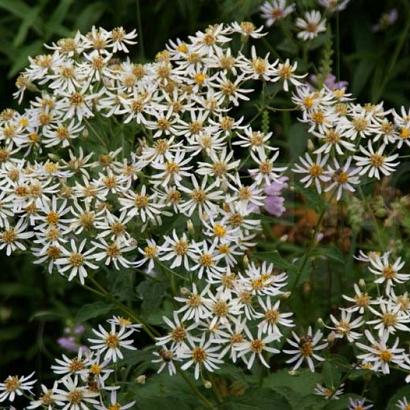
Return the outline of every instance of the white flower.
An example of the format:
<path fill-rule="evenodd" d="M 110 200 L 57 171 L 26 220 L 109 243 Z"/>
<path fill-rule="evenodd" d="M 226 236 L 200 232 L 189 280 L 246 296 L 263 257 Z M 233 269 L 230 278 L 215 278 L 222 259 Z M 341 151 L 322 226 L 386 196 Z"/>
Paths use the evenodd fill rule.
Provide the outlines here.
<path fill-rule="evenodd" d="M 189 195 L 190 199 L 183 201 L 180 206 L 181 212 L 190 217 L 197 208 L 200 216 L 205 212 L 207 214 L 213 214 L 218 208 L 215 203 L 223 198 L 222 191 L 216 190 L 215 189 L 218 185 L 217 181 L 207 186 L 208 177 L 204 175 L 200 186 L 195 176 L 192 176 L 191 179 L 193 187 L 189 188 L 184 186 L 179 187 L 181 190 Z"/>
<path fill-rule="evenodd" d="M 286 327 L 294 327 L 293 319 L 288 319 L 294 314 L 290 312 L 285 313 L 279 312 L 280 300 L 276 301 L 272 307 L 272 305 L 270 296 L 267 298 L 265 303 L 263 298 L 258 297 L 258 301 L 263 310 L 263 313 L 257 313 L 255 317 L 264 319 L 257 325 L 262 331 L 262 333 L 272 335 L 274 336 L 274 340 L 278 340 L 282 338 L 282 334 L 280 330 L 278 325 Z"/>
<path fill-rule="evenodd" d="M 182 360 L 187 361 L 181 366 L 181 370 L 185 371 L 194 364 L 194 375 L 195 379 L 199 379 L 200 373 L 203 367 L 210 372 L 212 372 L 217 369 L 219 364 L 223 363 L 223 361 L 219 359 L 219 354 L 220 346 L 212 346 L 213 339 L 205 340 L 205 333 L 203 333 L 201 339 L 196 342 L 188 340 L 188 344 L 185 344 L 178 355 Z"/>
<path fill-rule="evenodd" d="M 333 388 L 329 388 L 324 386 L 321 384 L 316 384 L 314 391 L 315 394 L 322 396 L 327 400 L 339 400 L 340 396 L 344 393 L 343 386 L 344 388 L 344 384 L 340 385 L 337 389 Z"/>
<path fill-rule="evenodd" d="M 87 368 L 90 363 L 89 357 L 84 357 L 84 349 L 80 348 L 77 356 L 71 359 L 67 357 L 67 356 L 63 354 L 61 359 L 56 359 L 56 365 L 52 365 L 51 368 L 55 374 L 64 375 L 83 375 L 87 373 Z"/>
<path fill-rule="evenodd" d="M 156 193 L 150 194 L 152 195 L 147 194 L 147 189 L 146 185 L 143 185 L 138 192 L 131 191 L 124 193 L 123 197 L 119 199 L 120 203 L 122 206 L 120 210 L 123 211 L 127 211 L 127 215 L 131 217 L 138 216 L 144 224 L 148 220 L 152 220 L 156 218 L 161 212 L 162 204 L 158 202 Z"/>
<path fill-rule="evenodd" d="M 74 379 L 70 376 L 68 376 L 62 379 L 61 378 L 61 383 L 64 387 L 64 389 L 60 388 L 56 388 L 54 392 L 55 394 L 55 398 L 59 406 L 59 407 L 63 407 L 63 410 L 84 410 L 88 409 L 87 404 L 96 405 L 98 404 L 98 401 L 94 398 L 99 396 L 99 393 L 91 391 L 87 387 L 83 386 L 78 386 L 78 377 L 74 377 Z"/>
<path fill-rule="evenodd" d="M 22 396 L 27 392 L 31 394 L 33 386 L 36 382 L 36 380 L 31 380 L 34 374 L 34 372 L 26 376 L 8 376 L 3 383 L 0 383 L 0 402 L 7 400 L 13 402 L 16 396 Z"/>
<path fill-rule="evenodd" d="M 291 65 L 289 59 L 286 59 L 284 63 L 279 63 L 273 71 L 274 78 L 270 81 L 276 82 L 280 80 L 283 81 L 283 88 L 285 92 L 289 92 L 289 82 L 295 86 L 300 86 L 303 84 L 298 80 L 305 77 L 307 75 L 296 75 L 295 73 L 297 69 L 297 63 L 296 61 Z"/>
<path fill-rule="evenodd" d="M 208 298 L 206 298 L 210 285 L 207 285 L 199 294 L 195 283 L 192 283 L 192 292 L 188 291 L 187 296 L 174 297 L 177 301 L 185 304 L 176 312 L 180 313 L 184 313 L 182 320 L 193 320 L 197 322 L 201 319 L 207 318 L 210 314 L 208 306 Z"/>
<path fill-rule="evenodd" d="M 174 311 L 173 316 L 174 322 L 167 318 L 168 317 L 163 316 L 163 320 L 167 325 L 170 329 L 168 335 L 162 337 L 158 337 L 156 344 L 160 346 L 164 346 L 168 343 L 171 343 L 171 349 L 177 346 L 179 347 L 188 340 L 192 338 L 190 331 L 194 329 L 198 326 L 197 321 L 187 326 L 178 318 L 178 313 Z"/>
<path fill-rule="evenodd" d="M 295 3 L 291 3 L 288 7 L 287 4 L 287 0 L 273 0 L 271 1 L 265 1 L 260 8 L 261 13 L 261 17 L 265 20 L 265 25 L 268 27 L 272 26 L 276 22 L 284 18 L 295 10 Z"/>
<path fill-rule="evenodd" d="M 344 10 L 347 6 L 347 4 L 351 1 L 349 0 L 318 0 L 318 3 L 322 6 L 326 8 L 329 12 L 335 12 Z M 365 410 L 365 408 L 362 409 Z M 368 408 L 370 407 L 365 407 Z"/>
<path fill-rule="evenodd" d="M 338 319 L 331 313 L 330 318 L 333 323 L 333 326 L 326 326 L 327 328 L 332 330 L 335 332 L 336 338 L 341 338 L 346 337 L 349 342 L 352 342 L 362 336 L 362 333 L 354 331 L 353 329 L 361 328 L 364 324 L 364 320 L 360 316 L 352 320 L 352 316 L 353 310 L 345 309 L 341 309 L 341 317 L 342 318 Z"/>
<path fill-rule="evenodd" d="M 344 190 L 351 192 L 355 191 L 354 185 L 358 185 L 360 183 L 360 179 L 356 175 L 360 172 L 360 168 L 351 168 L 352 157 L 348 157 L 348 158 L 344 165 L 341 167 L 336 159 L 334 159 L 334 168 L 329 165 L 326 172 L 331 178 L 329 186 L 325 189 L 325 193 L 334 190 L 335 190 L 336 194 L 336 199 L 338 202 L 341 198 Z"/>
<path fill-rule="evenodd" d="M 325 349 L 328 344 L 322 340 L 324 334 L 318 329 L 314 335 L 310 326 L 306 335 L 299 337 L 296 333 L 292 331 L 293 339 L 287 339 L 287 341 L 294 349 L 283 349 L 284 353 L 292 355 L 293 357 L 287 360 L 286 363 L 296 363 L 293 367 L 294 372 L 302 365 L 303 361 L 306 361 L 311 372 L 315 372 L 314 359 L 318 361 L 324 361 L 325 359 L 317 354 L 316 351 Z"/>
<path fill-rule="evenodd" d="M 392 264 L 390 261 L 390 253 L 386 251 L 382 256 L 376 255 L 368 261 L 370 262 L 369 270 L 378 277 L 374 282 L 378 284 L 384 284 L 386 287 L 386 294 L 390 293 L 390 289 L 397 284 L 401 284 L 407 282 L 410 278 L 410 274 L 400 273 L 399 272 L 403 267 L 405 263 L 401 259 L 400 257 L 396 259 Z"/>
<path fill-rule="evenodd" d="M 349 398 L 349 405 L 348 410 L 367 410 L 373 408 L 373 405 L 371 404 L 365 404 L 367 400 L 368 399 L 357 399 L 353 400 L 352 398 Z"/>
<path fill-rule="evenodd" d="M 279 155 L 279 150 L 275 151 L 270 159 L 264 151 L 250 152 L 251 158 L 255 161 L 259 168 L 249 169 L 250 174 L 255 180 L 257 185 L 268 185 L 279 178 L 281 172 L 285 171 L 288 167 L 276 167 L 274 163 Z"/>
<path fill-rule="evenodd" d="M 362 146 L 359 147 L 361 152 L 364 154 L 363 156 L 355 155 L 354 158 L 356 161 L 356 165 L 361 168 L 360 175 L 368 174 L 369 177 L 379 179 L 383 176 L 387 176 L 391 174 L 399 164 L 399 162 L 393 162 L 398 158 L 398 154 L 389 155 L 387 156 L 383 154 L 386 147 L 386 145 L 382 145 L 375 151 L 370 140 L 369 139 L 368 145 L 368 149 L 366 149 Z"/>
<path fill-rule="evenodd" d="M 330 180 L 330 176 L 325 172 L 325 166 L 329 157 L 330 156 L 326 155 L 322 158 L 321 154 L 316 155 L 316 160 L 313 160 L 310 155 L 306 152 L 304 159 L 302 156 L 298 158 L 302 165 L 296 164 L 292 171 L 296 173 L 308 174 L 301 179 L 301 181 L 306 188 L 314 184 L 318 193 L 322 193 L 322 184 L 327 182 Z"/>
<path fill-rule="evenodd" d="M 172 261 L 170 268 L 172 269 L 176 267 L 182 266 L 188 271 L 190 271 L 190 259 L 195 259 L 195 254 L 191 242 L 187 237 L 186 233 L 182 233 L 179 238 L 174 228 L 172 236 L 164 236 L 165 241 L 161 246 L 161 253 L 160 260 L 168 261 Z"/>
<path fill-rule="evenodd" d="M 252 366 L 257 356 L 261 362 L 265 367 L 269 368 L 269 364 L 268 364 L 263 356 L 263 351 L 266 351 L 270 353 L 280 353 L 280 350 L 267 345 L 276 339 L 274 334 L 268 335 L 264 337 L 262 330 L 259 326 L 258 330 L 257 337 L 254 337 L 247 327 L 244 327 L 245 334 L 249 339 L 238 344 L 236 348 L 239 352 L 238 356 L 242 358 L 247 365 L 249 370 Z M 250 356 L 246 358 L 246 356 L 249 352 Z"/>
<path fill-rule="evenodd" d="M 398 347 L 399 343 L 399 339 L 397 337 L 392 347 L 388 348 L 387 344 L 389 337 L 389 333 L 384 333 L 377 341 L 373 336 L 369 330 L 365 330 L 365 335 L 369 342 L 370 346 L 366 345 L 367 344 L 357 342 L 356 346 L 368 353 L 357 355 L 358 359 L 362 359 L 364 363 L 372 365 L 372 370 L 376 372 L 379 370 L 384 374 L 390 374 L 390 369 L 388 365 L 395 364 L 400 366 L 404 360 L 404 354 L 403 356 L 404 349 Z"/>
<path fill-rule="evenodd" d="M 123 327 L 117 330 L 115 323 L 111 323 L 109 332 L 103 326 L 99 325 L 98 330 L 92 329 L 93 332 L 98 338 L 91 338 L 87 339 L 92 343 L 91 349 L 96 350 L 101 354 L 105 352 L 104 359 L 115 362 L 119 359 L 123 359 L 122 349 L 137 350 L 133 345 L 133 339 L 126 339 L 134 333 L 134 329 L 127 329 Z"/>
<path fill-rule="evenodd" d="M 23 240 L 31 238 L 35 234 L 31 231 L 26 231 L 29 225 L 23 219 L 19 219 L 15 226 L 11 226 L 7 218 L 6 220 L 5 218 L 3 230 L 0 233 L 0 249 L 6 248 L 6 253 L 9 257 L 13 251 L 20 250 L 26 250 Z"/>
<path fill-rule="evenodd" d="M 240 33 L 240 34 L 246 38 L 250 37 L 253 38 L 257 39 L 262 37 L 266 35 L 268 33 L 262 33 L 262 29 L 265 27 L 261 26 L 257 29 L 254 24 L 248 21 L 244 21 L 240 23 L 234 21 L 231 25 L 233 33 L 234 32 Z"/>
<path fill-rule="evenodd" d="M 27 406 L 27 409 L 35 409 L 40 407 L 45 408 L 48 410 L 52 410 L 55 408 L 57 396 L 56 391 L 59 382 L 54 382 L 52 389 L 46 387 L 43 383 L 41 386 L 42 393 L 38 397 L 36 400 L 31 400 L 29 406 Z"/>
<path fill-rule="evenodd" d="M 358 284 L 354 284 L 355 296 L 353 297 L 345 295 L 342 295 L 344 299 L 353 303 L 353 305 L 348 308 L 349 311 L 354 312 L 358 311 L 362 315 L 372 302 L 371 298 L 368 294 L 367 292 L 362 292 Z"/>
<path fill-rule="evenodd" d="M 410 405 L 408 402 L 407 397 L 403 397 L 403 398 L 397 401 L 396 406 L 398 409 L 403 410 L 408 410 Z"/>
<path fill-rule="evenodd" d="M 297 18 L 296 23 L 296 27 L 300 30 L 297 37 L 305 41 L 311 40 L 318 36 L 319 33 L 326 31 L 326 19 L 322 19 L 321 12 L 314 10 L 305 12 L 305 13 L 303 18 Z"/>
<path fill-rule="evenodd" d="M 84 250 L 87 241 L 85 238 L 78 246 L 74 239 L 70 240 L 71 251 L 63 247 L 62 249 L 62 257 L 56 260 L 55 264 L 57 264 L 59 268 L 59 272 L 62 274 L 69 271 L 68 281 L 70 281 L 77 276 L 82 284 L 84 284 L 84 279 L 88 276 L 87 269 L 97 269 L 98 267 L 91 262 L 94 259 L 93 254 L 95 248 L 91 248 L 85 251 Z"/>
<path fill-rule="evenodd" d="M 379 331 L 379 337 L 382 337 L 384 333 L 390 334 L 394 334 L 396 330 L 408 332 L 410 331 L 410 328 L 405 324 L 410 322 L 408 314 L 402 311 L 400 306 L 389 300 L 378 299 L 377 303 L 380 311 L 377 310 L 370 306 L 369 309 L 377 318 L 373 320 L 368 320 L 366 323 L 369 325 L 373 325 L 374 329 Z"/>

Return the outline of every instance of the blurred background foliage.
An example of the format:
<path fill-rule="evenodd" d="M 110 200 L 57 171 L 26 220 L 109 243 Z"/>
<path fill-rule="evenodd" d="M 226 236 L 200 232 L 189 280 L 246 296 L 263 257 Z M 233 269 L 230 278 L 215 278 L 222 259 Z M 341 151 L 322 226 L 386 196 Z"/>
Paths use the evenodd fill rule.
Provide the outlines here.
<path fill-rule="evenodd" d="M 16 77 L 26 64 L 28 56 L 44 52 L 42 45 L 74 34 L 77 29 L 85 33 L 94 25 L 109 29 L 120 25 L 129 30 L 138 27 L 140 44 L 131 51 L 131 59 L 151 60 L 168 39 L 182 38 L 213 23 L 252 19 L 257 25 L 262 23 L 257 11 L 261 1 L 255 0 L 51 0 L 0 0 L 0 110 L 17 104 L 11 98 Z M 263 43 L 266 50 L 298 60 L 301 69 L 313 73 L 332 69 L 339 79 L 348 81 L 351 92 L 361 102 L 385 100 L 385 108 L 410 106 L 410 83 L 408 74 L 410 70 L 410 6 L 408 0 L 352 0 L 347 9 L 331 20 L 331 32 L 321 36 L 305 49 L 289 35 L 294 16 L 280 29 L 272 28 Z M 96 299 L 77 285 L 69 283 L 57 275 L 48 275 L 44 268 L 33 264 L 29 257 L 0 255 L 0 378 L 32 368 L 46 376 L 51 361 L 61 350 L 57 343 L 65 327 L 109 312 L 104 305 L 93 304 Z M 343 210 L 333 218 L 331 214 L 326 222 L 325 243 L 336 244 L 320 247 L 321 256 L 326 256 L 325 263 L 319 257 L 310 270 L 306 271 L 300 297 L 293 302 L 295 311 L 309 312 L 300 319 L 307 324 L 328 313 L 341 299 L 341 292 L 349 290 L 358 273 L 353 271 L 351 259 L 357 243 L 367 240 L 372 230 L 366 226 L 358 229 L 355 221 L 351 219 L 347 227 L 340 220 L 349 221 L 349 210 Z M 285 254 L 304 249 L 307 231 L 315 224 L 321 199 L 312 194 L 305 209 L 295 207 L 287 222 L 267 218 L 265 225 L 269 234 L 266 244 L 260 251 L 260 257 L 275 262 L 279 267 L 291 269 L 291 264 L 273 251 L 280 247 Z M 286 137 L 282 143 L 293 158 L 304 150 L 306 142 L 300 123 L 292 125 L 288 113 L 270 119 L 270 128 Z M 158 283 L 153 288 L 149 283 L 139 282 L 134 288 L 145 312 L 155 311 L 162 301 L 158 296 L 168 284 Z M 387 243 L 393 229 L 401 231 L 403 242 L 397 246 L 410 257 L 406 240 L 410 232 L 410 213 L 401 213 L 399 224 L 394 223 L 378 239 L 379 243 Z M 382 223 L 398 199 L 397 193 L 380 191 L 368 206 L 373 206 Z M 377 33 L 371 30 L 382 14 L 393 8 L 397 8 L 399 17 L 396 23 L 387 29 Z M 299 11 L 318 7 L 315 0 L 296 0 Z M 394 182 L 407 193 L 408 181 L 405 170 Z M 285 233 L 292 236 L 292 242 L 287 245 L 280 244 L 277 238 Z M 366 204 L 352 203 L 364 212 Z M 268 386 L 274 390 L 277 382 L 268 380 Z M 117 280 L 113 285 L 118 291 L 123 287 Z M 157 324 L 159 319 L 153 315 L 150 322 Z M 383 388 L 375 394 L 383 397 Z M 323 276 L 330 269 L 334 275 Z M 297 192 L 290 200 L 298 199 Z M 327 292 L 327 299 L 320 296 Z M 306 382 L 301 378 L 301 386 Z M 128 296 L 122 295 L 126 302 Z"/>

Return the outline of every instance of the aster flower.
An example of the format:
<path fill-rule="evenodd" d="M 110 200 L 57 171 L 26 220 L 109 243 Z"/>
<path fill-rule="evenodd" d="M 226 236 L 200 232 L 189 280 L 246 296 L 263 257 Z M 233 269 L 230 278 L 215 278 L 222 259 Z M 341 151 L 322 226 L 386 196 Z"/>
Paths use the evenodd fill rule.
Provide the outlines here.
<path fill-rule="evenodd" d="M 339 400 L 341 395 L 343 395 L 344 391 L 343 386 L 344 388 L 344 384 L 341 385 L 336 388 L 330 388 L 326 387 L 321 384 L 317 384 L 314 389 L 314 393 L 317 395 L 322 396 L 327 400 Z"/>
<path fill-rule="evenodd" d="M 322 19 L 321 12 L 314 10 L 306 12 L 305 13 L 303 18 L 297 18 L 296 23 L 296 27 L 300 30 L 297 37 L 305 41 L 311 40 L 318 36 L 322 32 L 326 32 L 326 19 Z"/>
<path fill-rule="evenodd" d="M 369 271 L 376 275 L 375 283 L 382 284 L 386 285 L 386 293 L 389 293 L 392 287 L 393 287 L 397 284 L 402 284 L 410 279 L 410 274 L 400 273 L 399 272 L 404 266 L 404 262 L 399 256 L 394 262 L 390 262 L 390 254 L 391 253 L 387 252 L 380 256 L 376 255 L 370 259 Z"/>
<path fill-rule="evenodd" d="M 382 334 L 379 339 L 375 339 L 369 330 L 365 330 L 365 335 L 370 345 L 369 347 L 367 344 L 357 342 L 356 344 L 358 348 L 365 351 L 366 353 L 358 355 L 358 359 L 363 360 L 364 363 L 368 363 L 372 365 L 372 370 L 377 372 L 379 370 L 384 374 L 390 374 L 390 365 L 395 364 L 400 366 L 403 363 L 404 359 L 403 355 L 404 349 L 399 347 L 399 340 L 397 337 L 392 347 L 388 347 L 389 333 Z"/>
<path fill-rule="evenodd" d="M 92 343 L 91 349 L 101 353 L 105 353 L 104 359 L 115 362 L 119 359 L 123 359 L 123 355 L 120 349 L 137 350 L 133 345 L 133 340 L 127 338 L 131 336 L 134 332 L 134 329 L 127 329 L 123 327 L 118 330 L 115 324 L 111 323 L 109 332 L 103 326 L 99 325 L 98 330 L 92 329 L 93 332 L 97 338 L 91 338 L 87 339 Z"/>
<path fill-rule="evenodd" d="M 268 27 L 272 26 L 273 24 L 291 14 L 295 9 L 295 4 L 293 3 L 287 6 L 287 0 L 274 0 L 270 1 L 265 1 L 260 8 L 261 13 L 261 17 L 265 20 L 265 25 Z"/>
<path fill-rule="evenodd" d="M 329 157 L 326 154 L 323 158 L 319 153 L 316 157 L 315 162 L 307 152 L 304 158 L 299 156 L 299 160 L 301 163 L 301 165 L 297 164 L 293 169 L 293 172 L 303 174 L 308 174 L 301 179 L 301 182 L 306 188 L 314 184 L 318 193 L 322 193 L 322 184 L 327 182 L 330 180 L 330 176 L 328 176 L 325 169 L 325 165 Z"/>
<path fill-rule="evenodd" d="M 356 166 L 360 167 L 360 175 L 368 174 L 370 178 L 374 177 L 379 180 L 382 176 L 387 176 L 391 174 L 399 164 L 399 162 L 395 162 L 399 155 L 395 154 L 386 156 L 384 152 L 386 145 L 382 145 L 375 151 L 370 140 L 369 140 L 367 150 L 362 146 L 359 147 L 363 155 L 362 156 L 356 155 L 353 157 L 356 161 Z"/>
<path fill-rule="evenodd" d="M 66 410 L 80 410 L 88 408 L 87 404 L 95 405 L 99 402 L 95 399 L 99 394 L 88 389 L 87 387 L 78 385 L 78 377 L 77 377 L 68 376 L 60 380 L 63 388 L 60 387 L 56 388 L 54 392 L 56 401 L 58 403 L 63 403 L 58 406 L 64 406 L 63 409 Z"/>
<path fill-rule="evenodd" d="M 309 327 L 306 335 L 301 337 L 292 331 L 293 340 L 287 338 L 287 342 L 291 345 L 292 349 L 284 349 L 283 352 L 293 356 L 293 357 L 287 360 L 286 363 L 295 363 L 293 367 L 293 371 L 297 370 L 305 360 L 311 372 L 315 372 L 314 360 L 320 361 L 324 361 L 323 357 L 319 356 L 316 352 L 325 349 L 328 344 L 323 341 L 323 333 L 319 330 L 316 331 L 314 335 L 311 327 Z"/>
<path fill-rule="evenodd" d="M 36 383 L 36 380 L 30 380 L 34 375 L 34 371 L 32 373 L 26 376 L 9 376 L 5 379 L 3 383 L 0 383 L 0 402 L 7 400 L 13 402 L 16 397 L 21 396 L 27 392 L 32 394 L 33 385 Z"/>
<path fill-rule="evenodd" d="M 247 365 L 249 370 L 252 366 L 256 357 L 257 357 L 265 367 L 269 368 L 268 364 L 263 356 L 264 351 L 271 353 L 281 353 L 278 349 L 268 346 L 271 342 L 275 340 L 275 335 L 271 335 L 263 336 L 262 332 L 262 328 L 258 328 L 258 332 L 256 337 L 253 336 L 249 329 L 246 326 L 244 329 L 246 335 L 248 339 L 238 344 L 236 348 L 239 352 L 238 358 L 239 357 L 243 359 Z M 245 355 L 249 354 L 249 356 Z"/>
<path fill-rule="evenodd" d="M 181 370 L 185 371 L 193 365 L 194 367 L 194 374 L 195 380 L 199 378 L 201 371 L 203 367 L 210 372 L 212 372 L 218 369 L 218 365 L 224 362 L 219 357 L 220 346 L 212 346 L 212 338 L 206 341 L 205 337 L 205 333 L 203 333 L 200 340 L 196 342 L 188 340 L 188 343 L 183 346 L 179 355 L 182 361 L 186 362 L 181 366 Z"/>

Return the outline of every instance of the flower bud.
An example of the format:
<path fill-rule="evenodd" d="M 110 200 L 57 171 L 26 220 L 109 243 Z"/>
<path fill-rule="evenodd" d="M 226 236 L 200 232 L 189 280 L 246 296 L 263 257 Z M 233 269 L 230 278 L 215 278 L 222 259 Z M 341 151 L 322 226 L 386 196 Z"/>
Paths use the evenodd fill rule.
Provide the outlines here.
<path fill-rule="evenodd" d="M 204 383 L 204 387 L 207 389 L 211 389 L 212 387 L 212 382 L 208 380 L 205 380 Z"/>
<path fill-rule="evenodd" d="M 145 375 L 141 375 L 136 378 L 136 382 L 139 384 L 145 384 L 146 380 L 146 376 Z"/>

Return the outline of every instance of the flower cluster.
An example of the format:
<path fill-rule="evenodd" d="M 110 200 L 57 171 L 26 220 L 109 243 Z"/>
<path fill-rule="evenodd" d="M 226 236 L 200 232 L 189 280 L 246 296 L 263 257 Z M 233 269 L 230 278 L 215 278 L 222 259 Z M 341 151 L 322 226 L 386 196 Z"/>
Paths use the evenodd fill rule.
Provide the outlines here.
<path fill-rule="evenodd" d="M 120 405 L 117 395 L 120 385 L 115 386 L 114 378 L 115 370 L 113 366 L 118 358 L 123 358 L 123 349 L 134 349 L 132 335 L 140 326 L 132 323 L 120 317 L 113 316 L 109 321 L 109 331 L 100 325 L 98 330 L 93 329 L 95 337 L 90 340 L 90 349 L 81 348 L 76 356 L 70 357 L 63 355 L 61 359 L 56 359 L 55 364 L 51 367 L 53 372 L 58 378 L 51 387 L 41 384 L 41 392 L 35 397 L 33 391 L 37 380 L 33 380 L 34 372 L 27 376 L 9 376 L 0 386 L 0 402 L 7 400 L 13 403 L 16 397 L 24 395 L 32 400 L 26 409 L 46 408 L 50 410 L 56 408 L 63 408 L 67 410 L 73 410 L 92 408 L 100 410 L 121 409 L 128 409 L 133 407 L 135 402 Z"/>
<path fill-rule="evenodd" d="M 303 87 L 298 87 L 293 97 L 293 101 L 302 111 L 301 121 L 309 126 L 308 132 L 311 137 L 310 144 L 312 153 L 305 153 L 294 167 L 292 171 L 302 175 L 301 181 L 305 187 L 313 185 L 319 193 L 323 191 L 333 191 L 337 200 L 342 197 L 343 191 L 352 192 L 366 179 L 380 180 L 382 177 L 391 175 L 399 165 L 399 155 L 396 151 L 403 147 L 409 145 L 410 129 L 409 115 L 403 106 L 399 113 L 395 109 L 384 110 L 383 103 L 362 105 L 352 102 L 349 94 L 342 88 L 331 90 L 325 87 L 318 91 L 307 85 Z"/>
<path fill-rule="evenodd" d="M 311 10 L 303 12 L 303 14 L 296 18 L 294 26 L 298 32 L 296 36 L 299 39 L 303 41 L 309 41 L 315 38 L 321 33 L 326 32 L 326 19 L 319 10 Z M 291 2 L 289 3 L 285 0 L 273 0 L 269 1 L 265 1 L 260 8 L 261 16 L 264 20 L 267 27 L 269 27 L 284 19 L 288 16 L 296 11 L 296 3 Z M 350 0 L 339 1 L 335 0 L 319 0 L 318 2 L 320 6 L 324 7 L 325 11 L 329 14 L 343 10 L 347 5 Z"/>

